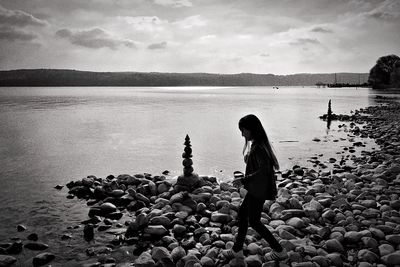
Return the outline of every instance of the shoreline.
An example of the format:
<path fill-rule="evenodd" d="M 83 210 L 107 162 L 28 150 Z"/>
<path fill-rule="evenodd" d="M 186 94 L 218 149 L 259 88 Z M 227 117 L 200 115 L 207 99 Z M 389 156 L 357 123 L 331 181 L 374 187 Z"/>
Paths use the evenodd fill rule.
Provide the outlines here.
<path fill-rule="evenodd" d="M 351 157 L 354 166 L 336 164 L 335 171 L 327 169 L 321 172 L 300 166 L 284 172 L 278 182 L 279 196 L 275 203 L 265 205 L 263 220 L 289 251 L 289 257 L 284 266 L 313 266 L 313 262 L 323 266 L 353 266 L 360 264 L 368 267 L 370 263 L 391 265 L 400 264 L 400 213 L 400 139 L 400 103 L 389 103 L 385 106 L 371 106 L 350 115 L 348 122 L 367 122 L 366 127 L 350 128 L 350 133 L 362 137 L 372 137 L 381 148 L 374 151 L 366 151 L 359 157 Z M 83 225 L 93 225 L 94 240 L 101 244 L 88 244 L 87 256 L 74 266 L 99 266 L 106 264 L 110 266 L 127 266 L 136 262 L 136 266 L 150 266 L 157 263 L 161 266 L 182 266 L 186 263 L 195 262 L 203 266 L 222 266 L 229 263 L 218 257 L 219 250 L 231 247 L 237 229 L 234 222 L 243 191 L 239 192 L 228 183 L 218 183 L 214 177 L 201 176 L 206 184 L 190 194 L 170 191 L 173 185 L 160 176 L 140 175 L 122 175 L 103 179 L 91 176 L 69 184 L 74 196 L 91 195 L 87 203 L 92 211 L 88 220 L 70 236 L 64 236 L 65 240 L 72 238 L 82 239 Z M 260 259 L 269 249 L 268 244 L 258 238 L 254 231 L 248 231 L 248 245 L 245 250 L 247 266 L 274 266 Z M 96 190 L 94 185 L 113 190 Z M 16 256 L 6 247 L 5 251 L 11 257 Z M 40 247 L 40 242 L 34 241 L 32 246 Z M 99 199 L 110 204 L 100 204 Z M 25 245 L 32 242 L 20 241 Z M 51 255 L 47 260 L 52 264 Z"/>

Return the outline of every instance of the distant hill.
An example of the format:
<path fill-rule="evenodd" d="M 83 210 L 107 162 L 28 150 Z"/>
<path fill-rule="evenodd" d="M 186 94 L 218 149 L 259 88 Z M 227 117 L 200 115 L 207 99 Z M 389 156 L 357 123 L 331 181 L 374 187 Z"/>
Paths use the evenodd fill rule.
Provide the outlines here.
<path fill-rule="evenodd" d="M 170 73 L 148 72 L 96 72 L 56 69 L 22 69 L 18 70 L 0 71 L 0 86 L 313 86 L 318 83 L 334 83 L 335 79 L 335 74 L 302 74 L 284 75 L 243 73 L 237 74 L 220 74 L 198 73 Z M 336 83 L 351 84 L 365 83 L 368 79 L 368 73 L 336 73 Z"/>

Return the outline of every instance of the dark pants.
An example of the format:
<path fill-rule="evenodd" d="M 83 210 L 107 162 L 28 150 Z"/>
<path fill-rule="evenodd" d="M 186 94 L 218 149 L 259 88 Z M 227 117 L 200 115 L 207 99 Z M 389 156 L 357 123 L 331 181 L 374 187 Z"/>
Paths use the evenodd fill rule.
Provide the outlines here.
<path fill-rule="evenodd" d="M 263 209 L 264 201 L 260 200 L 247 193 L 239 209 L 238 216 L 238 224 L 239 228 L 235 243 L 233 247 L 233 251 L 237 252 L 241 250 L 243 246 L 247 232 L 248 226 L 249 225 L 255 230 L 268 242 L 272 249 L 278 251 L 282 251 L 282 247 L 272 234 L 260 221 L 261 217 L 261 213 Z"/>

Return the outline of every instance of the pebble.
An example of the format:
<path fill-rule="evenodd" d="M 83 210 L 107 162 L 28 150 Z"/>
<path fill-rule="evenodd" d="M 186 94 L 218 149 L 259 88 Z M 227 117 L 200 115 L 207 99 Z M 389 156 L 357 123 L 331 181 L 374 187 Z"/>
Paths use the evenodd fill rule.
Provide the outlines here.
<path fill-rule="evenodd" d="M 32 261 L 33 266 L 41 266 L 46 264 L 50 262 L 55 259 L 55 255 L 51 253 L 45 252 L 46 253 L 42 253 L 35 256 Z"/>

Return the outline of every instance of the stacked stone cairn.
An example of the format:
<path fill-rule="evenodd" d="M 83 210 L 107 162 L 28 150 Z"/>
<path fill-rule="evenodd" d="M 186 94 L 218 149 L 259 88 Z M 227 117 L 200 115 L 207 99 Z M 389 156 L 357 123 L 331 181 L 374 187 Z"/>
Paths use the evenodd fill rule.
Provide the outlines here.
<path fill-rule="evenodd" d="M 353 266 L 369 267 L 400 266 L 400 103 L 392 103 L 384 106 L 370 107 L 341 118 L 349 122 L 365 125 L 349 128 L 349 138 L 372 137 L 381 148 L 370 152 L 364 150 L 360 156 L 351 155 L 351 164 L 334 164 L 332 169 L 323 169 L 295 166 L 290 170 L 284 171 L 278 180 L 278 196 L 275 202 L 265 202 L 261 220 L 288 251 L 289 259 L 279 263 L 279 266 L 308 267 Z M 69 198 L 77 197 L 86 200 L 89 207 L 89 219 L 81 223 L 93 225 L 94 233 L 93 240 L 87 243 L 87 257 L 81 266 L 254 266 L 261 267 L 275 266 L 275 262 L 265 262 L 263 257 L 271 248 L 252 228 L 248 229 L 244 249 L 245 259 L 242 265 L 234 261 L 229 261 L 220 256 L 221 250 L 232 247 L 237 231 L 237 214 L 240 203 L 246 192 L 233 187 L 231 183 L 224 182 L 218 183 L 216 178 L 211 176 L 200 176 L 201 183 L 198 188 L 190 187 L 184 190 L 165 177 L 145 174 L 124 174 L 102 178 L 91 176 L 68 183 Z M 190 142 L 188 136 L 185 144 L 183 180 L 193 175 Z M 0 260 L 12 260 L 7 248 L 0 246 L 0 254 Z M 83 240 L 82 228 L 69 237 Z M 109 236 L 109 242 L 99 244 L 100 236 Z"/>
<path fill-rule="evenodd" d="M 183 174 L 178 177 L 176 185 L 174 186 L 177 191 L 186 191 L 190 192 L 197 188 L 200 188 L 202 182 L 198 174 L 194 173 L 192 156 L 192 151 L 190 139 L 188 135 L 186 135 L 184 144 L 185 146 L 184 151 L 182 155 L 183 161 L 182 163 L 184 167 L 183 170 Z"/>

